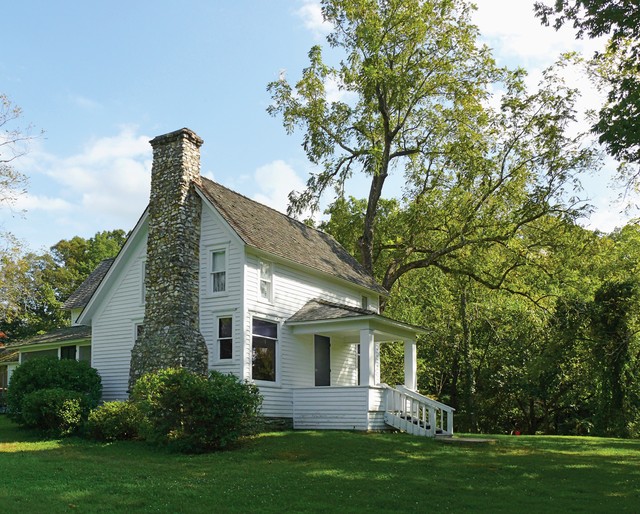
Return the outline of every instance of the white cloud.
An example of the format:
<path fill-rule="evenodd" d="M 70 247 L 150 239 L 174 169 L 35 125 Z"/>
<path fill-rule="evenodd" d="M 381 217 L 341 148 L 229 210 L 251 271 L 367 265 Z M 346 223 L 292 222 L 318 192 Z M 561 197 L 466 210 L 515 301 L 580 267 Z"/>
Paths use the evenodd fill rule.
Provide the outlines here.
<path fill-rule="evenodd" d="M 328 102 L 340 101 L 348 104 L 353 101 L 357 98 L 356 94 L 343 88 L 341 88 L 339 83 L 334 77 L 330 76 L 325 80 L 325 85 L 326 98 Z"/>
<path fill-rule="evenodd" d="M 41 213 L 49 213 L 48 225 L 43 231 L 42 240 L 49 242 L 77 235 L 92 235 L 97 230 L 121 228 L 127 230 L 133 227 L 148 202 L 152 153 L 148 137 L 137 133 L 134 127 L 123 127 L 117 135 L 90 139 L 79 153 L 65 157 L 50 154 L 40 145 L 20 161 L 20 170 L 30 177 L 30 194 L 20 198 L 17 207 L 26 210 L 26 223 L 43 223 Z"/>
<path fill-rule="evenodd" d="M 281 212 L 285 213 L 288 206 L 288 196 L 291 191 L 296 190 L 302 190 L 305 186 L 303 180 L 299 177 L 291 166 L 282 160 L 277 160 L 260 167 L 256 170 L 254 177 L 260 191 L 252 196 L 254 200 L 269 206 Z"/>
<path fill-rule="evenodd" d="M 44 196 L 26 194 L 19 197 L 16 202 L 15 207 L 20 210 L 29 211 L 39 210 L 43 211 L 52 212 L 68 211 L 73 208 L 72 204 L 61 198 L 55 198 Z"/>
<path fill-rule="evenodd" d="M 300 8 L 294 12 L 302 19 L 305 28 L 311 31 L 315 38 L 320 39 L 330 32 L 332 27 L 331 23 L 325 21 L 321 11 L 320 3 L 314 0 L 305 0 Z"/>
<path fill-rule="evenodd" d="M 570 51 L 582 52 L 586 56 L 592 55 L 594 50 L 601 49 L 604 43 L 604 39 L 575 39 L 575 32 L 570 23 L 557 31 L 551 27 L 543 26 L 534 13 L 532 0 L 475 0 L 478 9 L 473 17 L 480 30 L 483 37 L 499 56 L 506 59 L 515 58 L 529 70 L 532 65 L 545 67 L 555 61 L 560 53 Z"/>

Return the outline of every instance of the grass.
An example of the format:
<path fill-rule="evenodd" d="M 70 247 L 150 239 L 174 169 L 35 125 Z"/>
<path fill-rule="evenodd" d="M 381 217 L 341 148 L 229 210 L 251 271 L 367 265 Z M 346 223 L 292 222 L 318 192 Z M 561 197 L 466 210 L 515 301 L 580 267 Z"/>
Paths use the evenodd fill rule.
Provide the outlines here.
<path fill-rule="evenodd" d="M 638 512 L 640 508 L 640 441 L 568 437 L 520 437 L 496 436 L 497 445 L 458 446 L 396 433 L 370 434 L 343 432 L 283 432 L 263 434 L 248 441 L 235 451 L 195 456 L 171 454 L 140 443 L 123 442 L 108 444 L 91 443 L 77 438 L 43 441 L 34 433 L 17 429 L 5 416 L 0 416 L 0 509 L 2 513 L 23 512 L 355 512 Z"/>

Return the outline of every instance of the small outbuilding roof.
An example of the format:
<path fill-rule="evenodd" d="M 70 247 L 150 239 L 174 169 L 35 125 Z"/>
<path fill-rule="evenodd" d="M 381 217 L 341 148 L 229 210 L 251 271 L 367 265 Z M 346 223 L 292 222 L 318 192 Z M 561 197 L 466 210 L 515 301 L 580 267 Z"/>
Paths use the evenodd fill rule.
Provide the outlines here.
<path fill-rule="evenodd" d="M 10 348 L 15 349 L 19 349 L 27 346 L 55 344 L 76 341 L 91 340 L 91 327 L 82 325 L 78 325 L 76 326 L 66 327 L 53 330 L 45 334 L 34 336 L 12 344 Z"/>

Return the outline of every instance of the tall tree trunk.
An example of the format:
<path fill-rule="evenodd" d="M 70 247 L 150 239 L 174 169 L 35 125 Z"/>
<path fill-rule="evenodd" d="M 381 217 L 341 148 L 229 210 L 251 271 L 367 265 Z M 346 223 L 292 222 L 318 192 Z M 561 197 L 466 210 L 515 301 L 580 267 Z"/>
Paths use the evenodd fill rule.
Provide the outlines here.
<path fill-rule="evenodd" d="M 473 433 L 477 432 L 477 427 L 475 411 L 474 384 L 474 375 L 470 357 L 471 335 L 471 330 L 468 322 L 467 305 L 467 294 L 466 287 L 463 286 L 459 300 L 459 312 L 461 321 L 462 333 L 461 347 L 463 372 L 464 376 L 462 393 L 464 409 L 468 420 L 469 431 Z"/>

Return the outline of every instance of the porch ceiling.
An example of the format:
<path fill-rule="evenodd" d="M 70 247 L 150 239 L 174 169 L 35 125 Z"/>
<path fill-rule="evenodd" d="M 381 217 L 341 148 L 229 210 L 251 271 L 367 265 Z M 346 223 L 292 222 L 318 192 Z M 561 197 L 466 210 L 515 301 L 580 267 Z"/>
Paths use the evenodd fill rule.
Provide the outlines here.
<path fill-rule="evenodd" d="M 361 330 L 372 330 L 376 342 L 409 341 L 415 340 L 417 335 L 427 333 L 423 328 L 401 322 L 378 314 L 372 311 L 318 299 L 314 299 L 309 302 L 286 322 L 295 334 L 312 334 L 339 335 L 346 342 L 359 343 Z"/>

